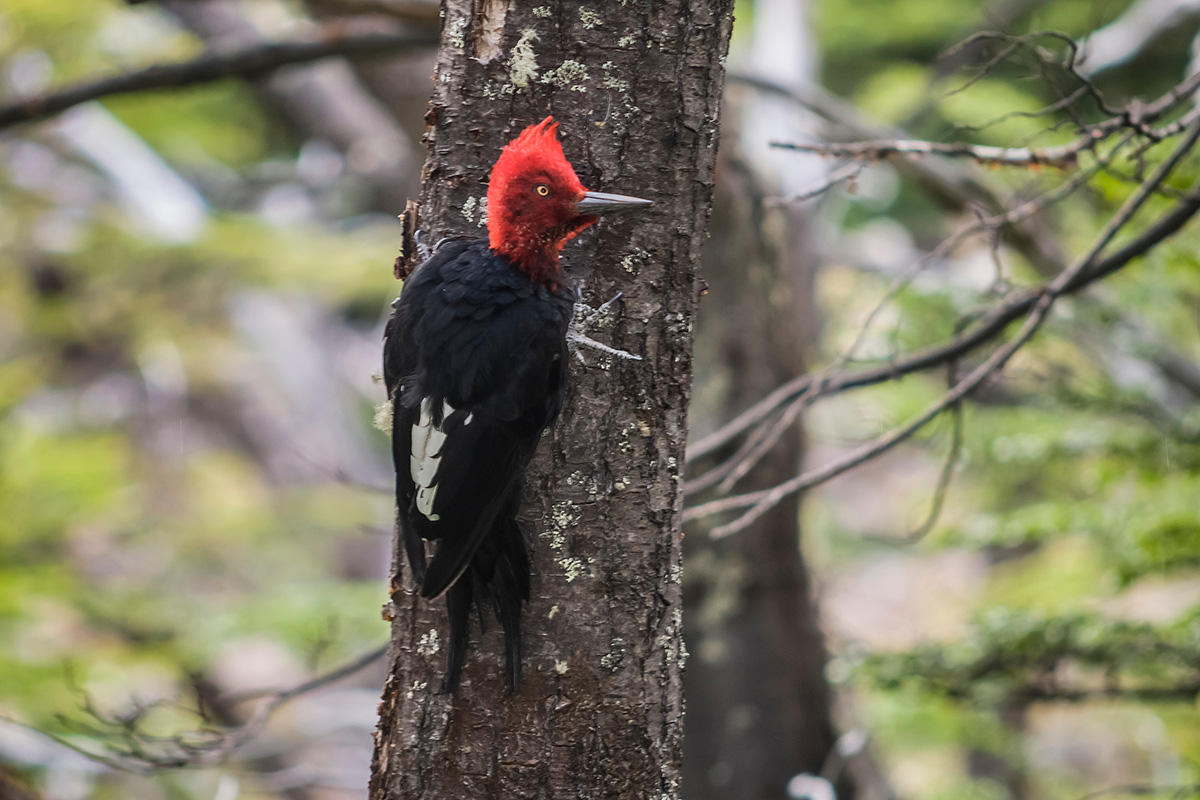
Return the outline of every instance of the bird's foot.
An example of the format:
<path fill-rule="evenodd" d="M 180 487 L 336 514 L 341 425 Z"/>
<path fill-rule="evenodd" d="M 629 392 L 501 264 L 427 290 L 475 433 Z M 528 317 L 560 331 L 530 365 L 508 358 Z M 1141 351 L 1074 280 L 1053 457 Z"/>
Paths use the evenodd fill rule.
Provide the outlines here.
<path fill-rule="evenodd" d="M 585 347 L 600 351 L 611 356 L 628 360 L 641 361 L 643 357 L 604 344 L 589 337 L 585 332 L 591 329 L 603 315 L 607 313 L 616 301 L 623 295 L 619 292 L 595 310 L 583 302 L 575 303 L 572 326 L 566 337 L 576 356 L 586 367 L 586 363 L 579 348 Z"/>

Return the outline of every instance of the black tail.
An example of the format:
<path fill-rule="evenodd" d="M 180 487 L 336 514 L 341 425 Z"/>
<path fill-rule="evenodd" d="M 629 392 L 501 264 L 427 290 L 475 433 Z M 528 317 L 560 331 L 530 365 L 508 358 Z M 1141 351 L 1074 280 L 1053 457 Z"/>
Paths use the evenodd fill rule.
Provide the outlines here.
<path fill-rule="evenodd" d="M 500 535 L 502 544 L 495 560 L 493 574 L 487 585 L 493 607 L 505 633 L 506 685 L 510 692 L 520 691 L 522 660 L 522 643 L 521 616 L 524 603 L 529 599 L 530 579 L 529 551 L 521 528 L 514 519 L 508 518 L 500 521 L 492 533 Z"/>
<path fill-rule="evenodd" d="M 530 569 L 529 550 L 522 530 L 513 518 L 506 516 L 497 521 L 473 558 L 470 567 L 448 589 L 446 597 L 450 626 L 448 666 L 443 686 L 444 692 L 454 692 L 458 685 L 469 637 L 470 614 L 473 605 L 479 605 L 481 629 L 484 615 L 483 602 L 488 601 L 501 624 L 505 637 L 505 665 L 506 687 L 511 692 L 520 691 L 522 660 L 521 613 L 530 592 Z"/>
<path fill-rule="evenodd" d="M 443 692 L 452 693 L 457 689 L 468 643 L 470 614 L 474 599 L 471 575 L 467 574 L 460 577 L 445 593 L 450 627 L 448 665 L 443 684 Z"/>

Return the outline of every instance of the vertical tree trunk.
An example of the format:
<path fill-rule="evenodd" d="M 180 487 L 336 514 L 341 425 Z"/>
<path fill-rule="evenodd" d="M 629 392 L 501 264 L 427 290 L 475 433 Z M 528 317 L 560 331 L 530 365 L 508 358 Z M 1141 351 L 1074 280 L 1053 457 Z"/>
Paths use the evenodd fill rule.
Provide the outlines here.
<path fill-rule="evenodd" d="M 801 772 L 820 773 L 836 740 L 825 673 L 826 653 L 800 543 L 800 496 L 792 496 L 763 516 L 748 531 L 716 543 L 699 531 L 685 541 L 686 638 L 695 653 L 685 683 L 692 710 L 688 717 L 684 785 L 688 800 L 762 800 L 785 797 L 789 778 Z M 822 182 L 826 168 L 824 162 L 769 147 L 771 141 L 794 139 L 815 126 L 806 113 L 790 102 L 749 92 L 731 92 L 725 128 L 726 142 L 712 224 L 713 236 L 705 253 L 705 276 L 712 286 L 699 315 L 697 390 L 693 428 L 714 427 L 805 370 L 805 354 L 815 347 L 819 328 L 813 289 L 822 250 L 810 204 L 768 208 L 764 199 L 802 192 Z M 802 0 L 755 0 L 752 33 L 730 58 L 752 74 L 798 90 L 814 82 L 818 58 L 808 24 L 808 4 Z M 797 423 L 737 488 L 742 492 L 774 486 L 794 475 L 802 462 L 803 434 Z M 850 787 L 843 780 L 838 800 L 851 799 Z"/>
<path fill-rule="evenodd" d="M 391 666 L 383 697 L 371 789 L 371 798 L 673 798 L 679 795 L 682 729 L 680 538 L 680 489 L 691 373 L 691 327 L 696 298 L 696 272 L 710 201 L 725 53 L 732 22 L 732 0 L 624 0 L 617 2 L 446 0 L 422 200 L 422 226 L 434 233 L 483 233 L 480 223 L 486 176 L 501 147 L 525 126 L 552 112 L 560 122 L 566 152 L 587 188 L 639 195 L 657 204 L 640 218 L 614 221 L 568 245 L 564 259 L 592 305 L 624 291 L 615 321 L 594 335 L 645 357 L 638 363 L 585 352 L 590 367 L 573 364 L 573 396 L 553 432 L 544 438 L 530 478 L 524 518 L 535 554 L 533 597 L 524 614 L 527 640 L 523 689 L 513 697 L 503 693 L 502 641 L 495 626 L 473 637 L 461 688 L 451 697 L 437 692 L 445 661 L 446 618 L 442 607 L 414 598 L 406 569 L 393 622 Z"/>
<path fill-rule="evenodd" d="M 729 539 L 713 543 L 701 530 L 686 540 L 687 641 L 694 651 L 686 682 L 691 708 L 687 723 L 686 797 L 690 800 L 761 800 L 786 797 L 788 779 L 800 772 L 819 773 L 835 741 L 825 669 L 826 653 L 800 545 L 799 497 L 792 497 L 765 515 L 749 529 Z M 705 257 L 706 275 L 713 289 L 703 304 L 700 341 L 706 374 L 696 386 L 717 388 L 705 397 L 708 412 L 724 420 L 803 370 L 804 331 L 813 324 L 799 311 L 812 303 L 801 295 L 807 282 L 795 262 L 810 221 L 792 216 L 785 226 L 763 224 L 760 189 L 748 170 L 728 161 L 713 223 L 715 235 Z M 796 425 L 738 486 L 743 492 L 773 486 L 795 474 L 801 460 L 802 432 Z M 763 231 L 773 228 L 782 235 L 772 241 Z M 850 797 L 844 785 L 838 797 Z"/>

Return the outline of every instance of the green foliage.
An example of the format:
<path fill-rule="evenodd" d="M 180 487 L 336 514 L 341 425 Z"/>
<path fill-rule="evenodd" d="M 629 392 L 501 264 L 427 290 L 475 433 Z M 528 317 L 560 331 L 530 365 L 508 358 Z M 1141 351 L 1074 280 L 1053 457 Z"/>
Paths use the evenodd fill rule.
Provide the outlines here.
<path fill-rule="evenodd" d="M 903 653 L 874 654 L 865 658 L 860 671 L 882 689 L 919 691 L 946 698 L 983 698 L 993 703 L 1040 697 L 1069 699 L 1107 695 L 1160 696 L 1186 699 L 1200 691 L 1200 608 L 1166 628 L 1112 620 L 1092 614 L 1050 616 L 995 607 L 978 617 L 965 640 L 948 645 L 925 645 Z"/>

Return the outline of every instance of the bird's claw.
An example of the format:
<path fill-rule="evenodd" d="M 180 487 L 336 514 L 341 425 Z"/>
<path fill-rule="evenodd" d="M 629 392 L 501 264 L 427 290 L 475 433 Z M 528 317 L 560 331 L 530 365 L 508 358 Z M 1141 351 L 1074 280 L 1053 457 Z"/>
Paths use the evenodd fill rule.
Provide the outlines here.
<path fill-rule="evenodd" d="M 603 344 L 577 331 L 572 331 L 567 334 L 567 341 L 576 346 L 576 356 L 580 358 L 581 362 L 586 364 L 578 350 L 579 347 L 586 347 L 597 350 L 612 356 L 629 360 L 639 361 L 643 360 L 641 356 Z"/>
<path fill-rule="evenodd" d="M 571 330 L 567 334 L 567 341 L 573 348 L 573 352 L 583 365 L 587 364 L 580 351 L 580 347 L 587 347 L 607 354 L 611 356 L 628 360 L 641 361 L 643 357 L 606 345 L 587 336 L 584 332 L 591 328 L 613 305 L 622 296 L 623 292 L 617 292 L 613 297 L 594 310 L 582 302 L 576 304 L 575 309 L 576 318 L 573 322 Z M 582 319 L 578 318 L 582 309 L 590 313 Z"/>

